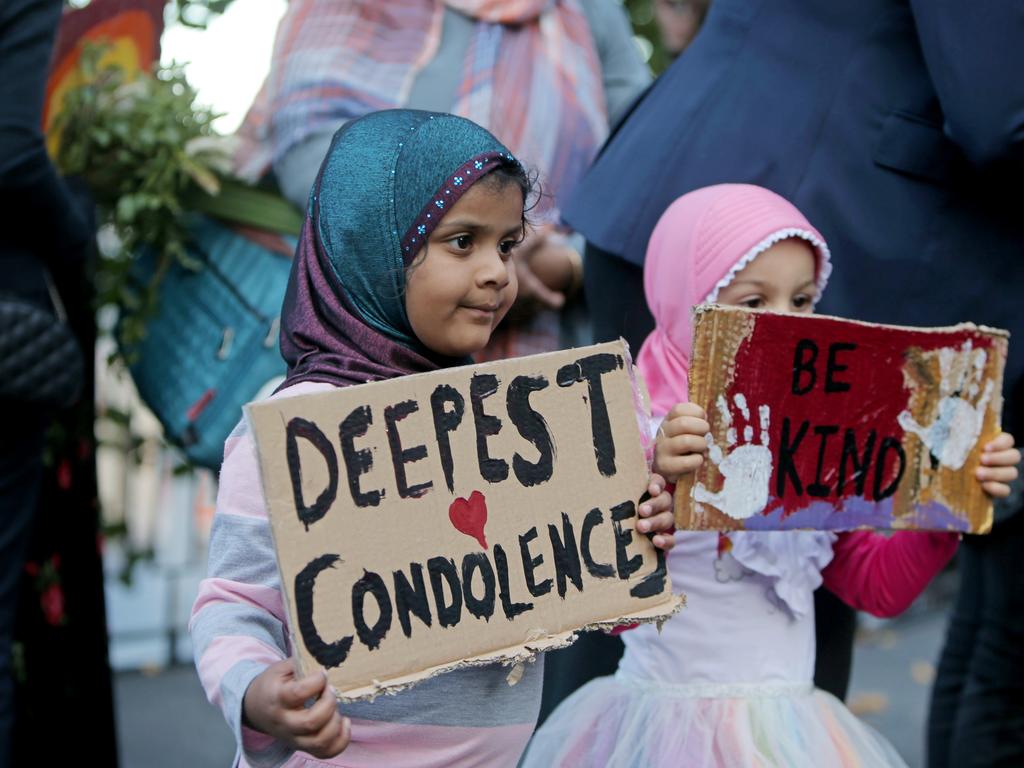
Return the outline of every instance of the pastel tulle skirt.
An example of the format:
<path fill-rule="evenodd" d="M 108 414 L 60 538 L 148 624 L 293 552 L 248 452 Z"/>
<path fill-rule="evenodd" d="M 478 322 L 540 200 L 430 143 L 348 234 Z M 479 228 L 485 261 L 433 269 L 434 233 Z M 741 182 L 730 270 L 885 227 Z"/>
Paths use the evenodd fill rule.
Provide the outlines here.
<path fill-rule="evenodd" d="M 893 747 L 872 729 L 857 719 L 836 697 L 807 685 L 668 685 L 630 678 L 621 673 L 592 681 L 563 702 L 533 737 L 523 762 L 524 768 L 631 768 L 635 767 L 654 768 L 851 768 L 907 765 Z"/>

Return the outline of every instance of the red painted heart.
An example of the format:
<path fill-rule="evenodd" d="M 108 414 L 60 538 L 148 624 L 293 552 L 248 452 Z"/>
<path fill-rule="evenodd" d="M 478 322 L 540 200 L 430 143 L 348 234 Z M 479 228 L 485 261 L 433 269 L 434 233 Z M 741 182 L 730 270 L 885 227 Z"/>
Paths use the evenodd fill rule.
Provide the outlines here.
<path fill-rule="evenodd" d="M 487 520 L 487 509 L 484 495 L 478 491 L 473 491 L 468 500 L 461 497 L 456 498 L 449 507 L 449 518 L 455 529 L 468 536 L 475 538 L 484 549 L 488 548 L 485 537 L 484 530 Z"/>

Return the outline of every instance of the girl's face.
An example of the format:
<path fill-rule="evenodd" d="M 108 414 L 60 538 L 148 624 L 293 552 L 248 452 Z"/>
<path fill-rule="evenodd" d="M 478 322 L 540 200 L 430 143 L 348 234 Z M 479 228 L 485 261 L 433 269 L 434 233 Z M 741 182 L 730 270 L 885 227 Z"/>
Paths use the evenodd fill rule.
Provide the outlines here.
<path fill-rule="evenodd" d="M 412 330 L 421 342 L 432 351 L 451 357 L 462 357 L 482 351 L 515 299 L 518 287 L 512 255 L 513 248 L 523 237 L 523 196 L 517 184 L 486 176 L 465 192 L 437 226 L 407 272 L 405 304 Z"/>
<path fill-rule="evenodd" d="M 815 253 L 809 242 L 799 238 L 790 238 L 777 243 L 758 255 L 718 294 L 717 303 L 728 306 L 740 306 L 769 311 L 808 314 L 813 312 L 818 293 L 816 285 L 816 264 Z"/>

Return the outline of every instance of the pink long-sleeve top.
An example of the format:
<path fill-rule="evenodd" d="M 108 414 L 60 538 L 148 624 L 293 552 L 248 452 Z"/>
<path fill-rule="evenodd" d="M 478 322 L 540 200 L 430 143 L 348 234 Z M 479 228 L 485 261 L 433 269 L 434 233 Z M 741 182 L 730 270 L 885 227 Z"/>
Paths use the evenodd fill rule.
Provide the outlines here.
<path fill-rule="evenodd" d="M 324 766 L 418 768 L 515 766 L 534 728 L 540 702 L 543 661 L 528 665 L 517 686 L 507 684 L 508 670 L 496 664 L 459 670 L 424 681 L 408 690 L 367 701 L 339 704 L 340 711 L 352 719 L 352 741 L 347 749 L 334 759 L 320 760 L 245 726 L 242 710 L 248 684 L 269 665 L 291 654 L 288 626 L 265 501 L 261 489 L 254 439 L 242 422 L 227 441 L 209 553 L 208 576 L 201 584 L 189 623 L 198 673 L 209 700 L 222 711 L 239 744 L 235 763 L 243 768 L 320 768 Z M 301 383 L 274 397 L 283 397 L 329 389 L 329 384 Z"/>
<path fill-rule="evenodd" d="M 953 533 L 899 531 L 888 537 L 869 531 L 856 531 L 840 534 L 833 546 L 833 560 L 822 570 L 823 584 L 848 605 L 880 617 L 892 617 L 904 611 L 951 559 L 958 546 L 959 536 Z"/>

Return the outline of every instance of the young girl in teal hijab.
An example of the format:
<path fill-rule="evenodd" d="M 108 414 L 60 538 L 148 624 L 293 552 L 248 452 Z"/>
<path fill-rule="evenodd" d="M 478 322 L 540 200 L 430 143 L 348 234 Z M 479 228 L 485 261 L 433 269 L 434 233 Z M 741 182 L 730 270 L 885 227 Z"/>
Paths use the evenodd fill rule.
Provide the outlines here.
<path fill-rule="evenodd" d="M 441 114 L 396 109 L 373 114 L 348 124 L 336 134 L 312 194 L 282 313 L 281 346 L 290 371 L 276 398 L 466 364 L 487 342 L 515 298 L 517 285 L 511 253 L 523 236 L 531 181 L 518 161 L 491 134 L 468 120 Z M 241 423 L 226 445 L 210 551 L 208 578 L 202 582 L 190 622 L 197 667 L 210 701 L 222 709 L 237 738 L 240 765 L 279 766 L 515 766 L 533 729 L 541 698 L 542 663 L 529 665 L 516 687 L 506 684 L 507 670 L 495 665 L 463 669 L 430 679 L 396 695 L 340 706 L 321 672 L 295 679 L 289 656 L 287 622 L 252 438 Z M 671 528 L 670 497 L 660 476 L 651 476 L 650 500 L 641 505 L 638 531 L 656 533 Z M 653 538 L 655 545 L 671 549 L 673 536 L 661 533 Z"/>

